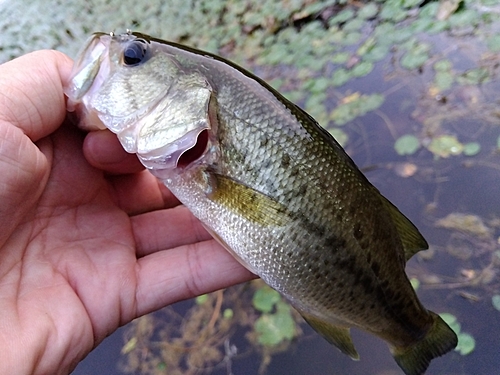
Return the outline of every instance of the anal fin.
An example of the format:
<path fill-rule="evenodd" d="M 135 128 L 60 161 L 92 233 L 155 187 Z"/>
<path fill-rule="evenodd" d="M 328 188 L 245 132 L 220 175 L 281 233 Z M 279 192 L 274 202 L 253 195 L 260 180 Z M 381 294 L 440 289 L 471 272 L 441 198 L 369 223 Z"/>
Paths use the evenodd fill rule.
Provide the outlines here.
<path fill-rule="evenodd" d="M 325 338 L 328 342 L 337 347 L 340 351 L 349 356 L 354 360 L 359 360 L 359 355 L 355 348 L 350 335 L 350 329 L 347 327 L 336 325 L 322 320 L 312 315 L 299 310 L 302 316 L 311 327 Z"/>

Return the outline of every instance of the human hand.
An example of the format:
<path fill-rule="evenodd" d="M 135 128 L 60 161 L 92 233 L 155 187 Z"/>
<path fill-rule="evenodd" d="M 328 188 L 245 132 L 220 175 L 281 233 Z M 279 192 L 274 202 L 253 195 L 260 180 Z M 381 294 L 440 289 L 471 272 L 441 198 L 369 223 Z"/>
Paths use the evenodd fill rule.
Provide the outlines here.
<path fill-rule="evenodd" d="M 139 316 L 175 302 L 250 279 L 252 275 L 206 233 L 199 222 L 151 175 L 142 168 L 134 155 L 125 154 L 115 136 L 105 130 L 86 135 L 65 120 L 66 112 L 62 86 L 68 79 L 72 63 L 65 55 L 54 51 L 38 51 L 0 66 L 0 348 L 0 374 L 67 374 L 101 341 L 120 326 Z"/>

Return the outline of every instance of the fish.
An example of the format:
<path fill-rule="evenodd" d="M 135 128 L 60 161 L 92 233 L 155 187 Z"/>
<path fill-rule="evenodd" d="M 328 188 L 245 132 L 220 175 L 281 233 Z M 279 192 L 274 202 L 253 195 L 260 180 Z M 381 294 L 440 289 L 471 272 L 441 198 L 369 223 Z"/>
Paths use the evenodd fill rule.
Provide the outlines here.
<path fill-rule="evenodd" d="M 457 336 L 438 314 L 428 310 L 421 304 L 405 273 L 406 261 L 418 251 L 429 248 L 427 242 L 410 220 L 405 216 L 371 184 L 335 139 L 308 114 L 252 73 L 217 55 L 136 32 L 128 31 L 120 34 L 99 32 L 92 35 L 80 52 L 75 62 L 70 82 L 65 87 L 69 110 L 79 110 L 81 127 L 88 130 L 107 128 L 115 133 L 126 151 L 135 154 L 147 169 L 164 183 L 167 187 L 238 261 L 285 297 L 313 328 L 329 342 L 355 360 L 360 359 L 349 333 L 353 327 L 374 335 L 386 341 L 395 360 L 406 375 L 422 375 L 433 359 L 450 351 L 457 346 Z"/>

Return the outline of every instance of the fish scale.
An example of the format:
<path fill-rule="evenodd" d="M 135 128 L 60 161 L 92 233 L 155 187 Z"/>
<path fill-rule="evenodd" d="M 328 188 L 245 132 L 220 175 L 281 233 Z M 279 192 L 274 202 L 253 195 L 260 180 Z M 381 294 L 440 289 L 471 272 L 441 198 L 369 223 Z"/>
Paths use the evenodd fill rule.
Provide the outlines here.
<path fill-rule="evenodd" d="M 220 57 L 177 44 L 160 40 L 139 33 L 111 34 L 96 33 L 86 45 L 75 65 L 72 82 L 66 89 L 69 105 L 83 107 L 82 124 L 90 124 L 84 115 L 97 117 L 115 133 L 128 151 L 137 153 L 138 157 L 205 226 L 212 235 L 245 266 L 286 297 L 312 327 L 343 352 L 355 359 L 359 357 L 350 338 L 349 329 L 355 327 L 376 335 L 387 342 L 396 361 L 407 375 L 423 374 L 432 359 L 453 349 L 457 343 L 456 335 L 441 318 L 421 305 L 404 271 L 406 260 L 418 251 L 427 247 L 427 243 L 414 225 L 371 185 L 336 141 L 307 114 L 251 73 Z"/>

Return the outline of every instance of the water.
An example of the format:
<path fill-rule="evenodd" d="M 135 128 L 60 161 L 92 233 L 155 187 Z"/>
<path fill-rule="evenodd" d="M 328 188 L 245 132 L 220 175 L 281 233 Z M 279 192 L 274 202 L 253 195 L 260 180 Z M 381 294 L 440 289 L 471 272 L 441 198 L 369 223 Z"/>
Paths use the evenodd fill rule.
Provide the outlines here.
<path fill-rule="evenodd" d="M 460 30 L 470 30 L 464 33 L 446 32 L 435 34 L 419 33 L 418 41 L 432 45 L 430 52 L 418 52 L 416 56 L 428 54 L 427 60 L 420 68 L 406 69 L 400 65 L 406 52 L 416 48 L 409 38 L 402 40 L 395 53 L 376 61 L 372 72 L 338 87 L 330 81 L 324 90 L 307 89 L 307 80 L 330 76 L 345 65 L 329 62 L 318 71 L 308 71 L 317 57 L 298 46 L 295 52 L 306 68 L 283 66 L 253 65 L 254 60 L 265 60 L 265 53 L 285 41 L 280 39 L 273 45 L 254 47 L 254 34 L 244 34 L 237 40 L 248 49 L 228 46 L 221 51 L 243 62 L 271 82 L 281 77 L 284 94 L 298 93 L 297 101 L 320 120 L 356 92 L 367 94 L 384 94 L 384 103 L 374 110 L 355 118 L 339 129 L 347 135 L 346 149 L 374 185 L 417 225 L 431 246 L 431 255 L 417 255 L 407 265 L 407 275 L 420 281 L 418 295 L 425 306 L 435 312 L 454 314 L 461 326 L 461 331 L 474 337 L 476 345 L 470 354 L 461 355 L 457 350 L 433 361 L 427 373 L 439 375 L 497 374 L 500 367 L 500 312 L 492 305 L 492 297 L 500 293 L 500 283 L 495 252 L 500 250 L 500 208 L 498 197 L 500 177 L 500 112 L 496 111 L 499 86 L 497 75 L 499 62 L 495 49 L 494 28 L 471 17 Z M 76 22 L 75 17 L 84 6 L 81 1 L 66 3 L 53 1 L 53 7 L 47 7 L 47 2 L 20 2 L 14 4 L 0 3 L 2 38 L 0 45 L 0 62 L 38 48 L 57 48 L 74 55 L 89 31 L 130 27 L 146 11 L 155 7 L 156 3 L 142 9 L 138 3 L 127 12 L 125 4 L 112 18 L 108 15 L 111 4 L 97 2 Z M 384 343 L 372 336 L 354 330 L 353 338 L 362 360 L 356 363 L 333 348 L 306 326 L 302 324 L 303 334 L 284 351 L 273 355 L 265 373 L 274 375 L 323 374 L 382 375 L 401 374 Z M 111 335 L 74 370 L 75 375 L 122 374 L 127 358 L 119 352 L 132 333 L 138 333 L 130 324 Z M 228 336 L 228 343 L 236 345 L 239 354 L 229 356 L 205 373 L 228 374 L 229 365 L 234 375 L 257 374 L 263 357 L 245 339 L 248 329 L 238 328 Z M 454 213 L 467 214 L 481 220 L 490 231 L 490 236 L 481 237 L 471 231 L 470 227 L 455 225 L 452 230 L 436 226 L 438 220 Z M 461 146 L 474 142 L 480 145 L 479 153 L 468 156 L 463 154 L 441 157 L 429 144 L 445 136 L 458 140 Z M 407 133 L 419 139 L 420 149 L 409 155 L 399 155 L 394 148 L 395 141 Z M 342 43 L 337 34 L 322 34 L 320 29 L 298 31 L 315 42 L 332 39 L 336 45 Z M 438 77 L 434 63 L 447 59 L 453 65 Z M 455 79 L 449 88 L 435 89 L 446 77 L 447 71 Z M 350 55 L 363 60 L 365 56 L 354 56 L 362 40 L 345 47 Z M 184 302 L 173 307 L 184 315 L 193 304 Z M 155 315 L 159 328 L 170 320 L 162 313 Z M 486 72 L 487 80 L 473 78 L 479 68 Z M 376 26 L 370 25 L 360 29 L 366 37 Z M 170 21 L 172 35 L 177 36 L 175 21 Z M 333 51 L 326 58 L 332 61 L 339 51 Z M 301 43 L 298 39 L 288 43 L 293 48 Z M 327 120 L 321 122 L 331 129 L 334 123 Z M 325 102 L 309 100 L 325 95 Z M 61 32 L 61 23 L 71 32 Z M 155 34 L 151 27 L 140 30 Z M 204 39 L 199 36 L 197 42 L 203 45 Z M 334 13 L 343 9 L 329 8 Z M 197 9 L 192 6 L 193 19 Z M 452 21 L 459 25 L 460 18 Z"/>

